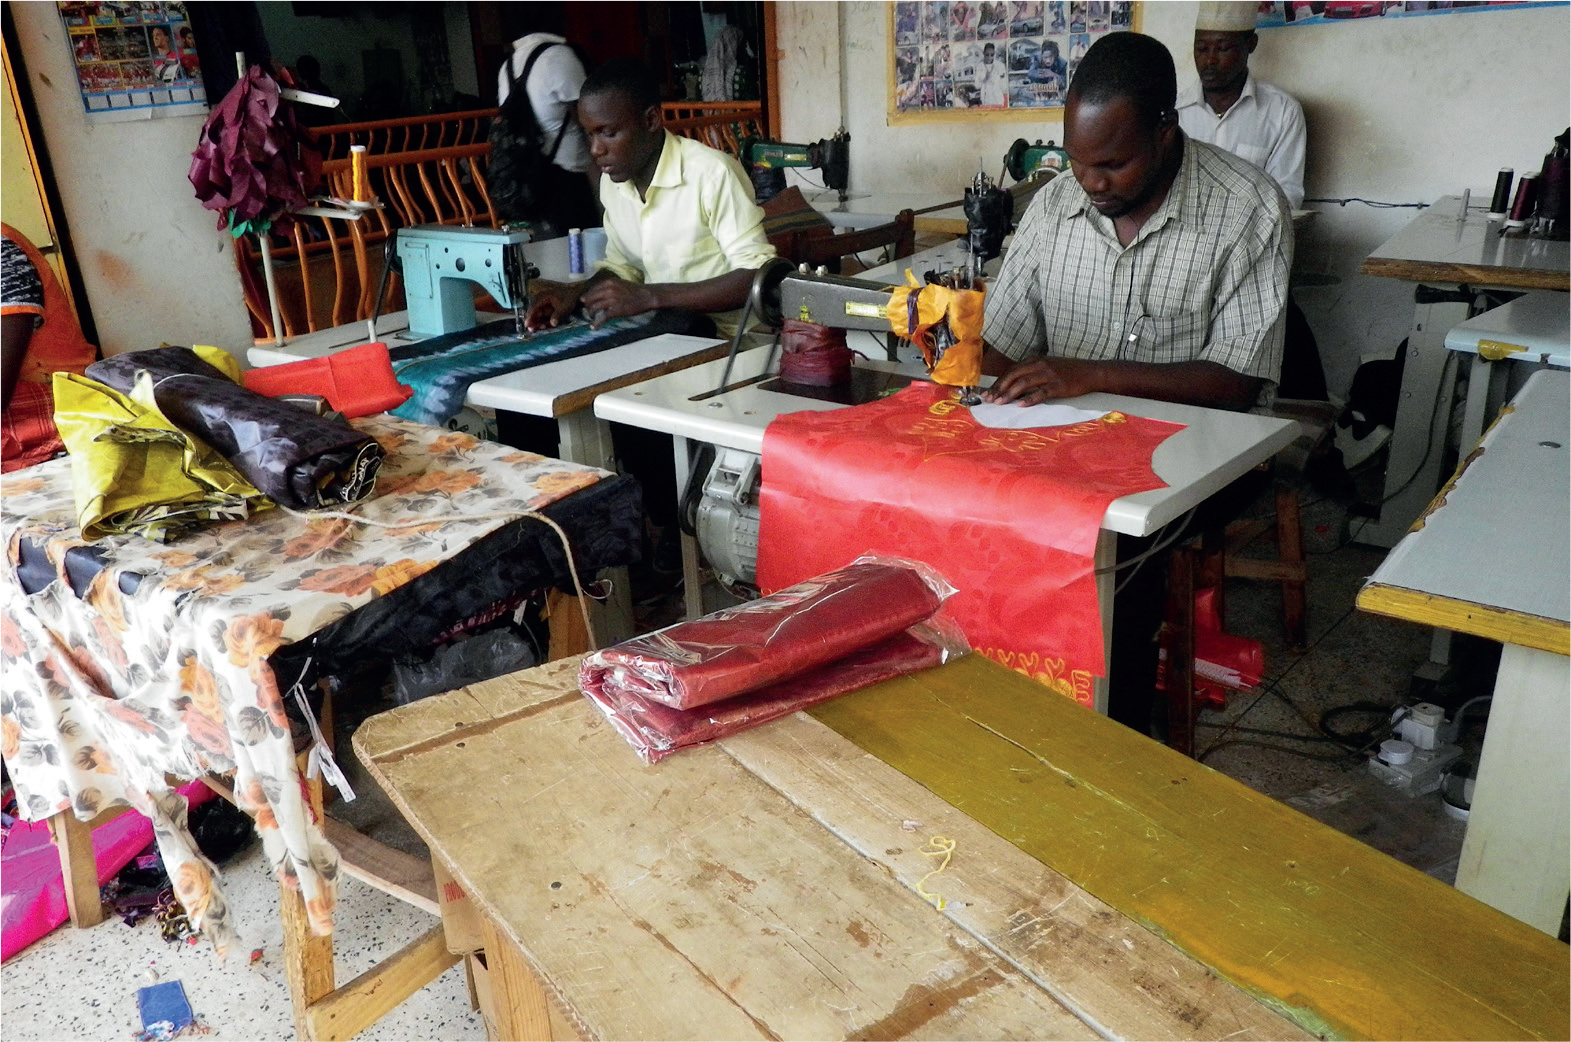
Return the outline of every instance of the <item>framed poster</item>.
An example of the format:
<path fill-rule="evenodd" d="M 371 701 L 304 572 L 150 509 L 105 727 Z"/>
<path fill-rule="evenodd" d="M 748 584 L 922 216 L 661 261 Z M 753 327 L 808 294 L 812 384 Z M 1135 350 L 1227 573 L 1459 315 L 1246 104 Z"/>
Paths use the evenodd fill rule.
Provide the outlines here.
<path fill-rule="evenodd" d="M 74 60 L 84 112 L 90 122 L 135 120 L 161 116 L 206 114 L 206 99 L 194 38 L 183 2 L 150 0 L 118 2 L 56 2 Z"/>
<path fill-rule="evenodd" d="M 1113 31 L 1138 30 L 1139 4 L 1131 0 L 895 0 L 889 4 L 889 120 L 890 124 L 987 119 L 1041 120 L 1054 117 L 1063 106 L 1068 83 L 1079 60 L 1096 39 Z"/>
<path fill-rule="evenodd" d="M 1308 25 L 1343 24 L 1371 18 L 1386 20 L 1418 16 L 1492 12 L 1531 7 L 1565 6 L 1564 0 L 1456 0 L 1422 0 L 1418 2 L 1396 2 L 1392 0 L 1370 0 L 1366 2 L 1320 2 L 1316 0 L 1279 0 L 1262 6 L 1258 28 L 1296 27 Z"/>

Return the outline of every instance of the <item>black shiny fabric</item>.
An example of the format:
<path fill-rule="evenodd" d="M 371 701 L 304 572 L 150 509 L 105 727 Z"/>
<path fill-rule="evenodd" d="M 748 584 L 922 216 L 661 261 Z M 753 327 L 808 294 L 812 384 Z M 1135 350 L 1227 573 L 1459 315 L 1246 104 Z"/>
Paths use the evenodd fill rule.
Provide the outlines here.
<path fill-rule="evenodd" d="M 366 663 L 389 662 L 397 655 L 427 647 L 456 624 L 479 615 L 496 604 L 536 590 L 560 587 L 572 593 L 572 574 L 560 539 L 553 529 L 533 518 L 522 518 L 494 532 L 414 580 L 365 605 L 306 639 L 277 649 L 270 660 L 281 690 L 287 690 L 310 665 L 307 688 L 314 705 L 317 695 L 311 681 L 321 675 L 349 675 Z M 580 578 L 588 584 L 600 569 L 636 563 L 640 558 L 643 508 L 638 483 L 628 476 L 612 476 L 540 509 L 566 532 Z M 295 709 L 292 699 L 285 700 L 292 715 Z"/>
<path fill-rule="evenodd" d="M 87 367 L 86 376 L 123 393 L 131 393 L 138 371 L 148 371 L 153 378 L 155 403 L 169 420 L 222 453 L 259 491 L 285 507 L 308 510 L 354 503 L 370 493 L 385 453 L 374 439 L 340 422 L 313 415 L 298 407 L 256 393 L 238 384 L 185 347 L 165 347 L 110 356 Z"/>

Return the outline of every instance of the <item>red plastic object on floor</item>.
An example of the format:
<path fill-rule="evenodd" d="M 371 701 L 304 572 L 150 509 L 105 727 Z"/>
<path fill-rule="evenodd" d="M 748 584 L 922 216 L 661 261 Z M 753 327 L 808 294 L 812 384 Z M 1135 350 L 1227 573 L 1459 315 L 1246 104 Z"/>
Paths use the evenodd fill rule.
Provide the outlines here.
<path fill-rule="evenodd" d="M 1213 586 L 1196 590 L 1195 605 L 1194 697 L 1197 704 L 1225 710 L 1228 690 L 1247 691 L 1260 684 L 1264 671 L 1264 651 L 1260 642 L 1224 632 L 1215 602 L 1216 590 Z M 1169 649 L 1164 631 L 1158 666 L 1156 690 L 1165 690 L 1166 671 Z"/>
<path fill-rule="evenodd" d="M 412 396 L 413 389 L 398 382 L 392 369 L 387 346 L 382 343 L 368 343 L 322 357 L 248 370 L 243 374 L 244 384 L 248 389 L 270 397 L 292 394 L 312 394 L 326 398 L 333 408 L 351 419 L 397 408 Z"/>

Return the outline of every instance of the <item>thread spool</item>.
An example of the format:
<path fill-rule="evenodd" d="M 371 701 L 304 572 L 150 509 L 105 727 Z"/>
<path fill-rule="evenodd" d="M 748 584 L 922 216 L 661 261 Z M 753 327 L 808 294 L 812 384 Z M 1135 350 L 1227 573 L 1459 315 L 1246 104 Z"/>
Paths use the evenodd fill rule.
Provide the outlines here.
<path fill-rule="evenodd" d="M 572 227 L 568 232 L 569 272 L 573 275 L 584 275 L 585 266 L 582 229 Z"/>
<path fill-rule="evenodd" d="M 781 337 L 782 349 L 780 377 L 785 382 L 823 387 L 836 386 L 850 381 L 852 352 L 846 345 L 846 331 L 788 318 L 782 325 Z"/>
<path fill-rule="evenodd" d="M 1531 221 L 1536 207 L 1538 182 L 1538 175 L 1526 172 L 1518 181 L 1516 196 L 1510 211 L 1510 215 L 1505 223 L 1505 227 L 1511 229 L 1525 228 Z"/>
<path fill-rule="evenodd" d="M 1497 177 L 1488 214 L 1489 220 L 1501 220 L 1506 217 L 1510 203 L 1512 185 L 1514 177 L 1514 168 L 1507 167 L 1500 170 Z"/>
<path fill-rule="evenodd" d="M 351 200 L 358 203 L 370 203 L 372 199 L 368 173 L 368 159 L 366 145 L 352 145 L 350 149 L 351 171 Z"/>

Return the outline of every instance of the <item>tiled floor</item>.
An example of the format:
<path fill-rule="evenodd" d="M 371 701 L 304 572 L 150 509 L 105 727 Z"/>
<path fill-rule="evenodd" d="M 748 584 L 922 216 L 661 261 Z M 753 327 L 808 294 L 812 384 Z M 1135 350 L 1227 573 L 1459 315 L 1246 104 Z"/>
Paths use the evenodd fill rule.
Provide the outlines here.
<path fill-rule="evenodd" d="M 1464 825 L 1444 814 L 1438 794 L 1410 799 L 1370 777 L 1362 759 L 1315 735 L 1322 711 L 1357 701 L 1393 706 L 1408 696 L 1410 675 L 1428 657 L 1429 633 L 1416 627 L 1355 612 L 1352 598 L 1384 552 L 1342 543 L 1346 505 L 1305 489 L 1303 521 L 1311 562 L 1308 653 L 1294 655 L 1283 646 L 1277 587 L 1268 583 L 1229 582 L 1228 630 L 1263 641 L 1267 652 L 1267 679 L 1253 695 L 1234 695 L 1226 710 L 1202 713 L 1198 748 L 1205 763 L 1449 883 L 1454 876 Z M 206 946 L 167 946 L 148 923 L 132 930 L 113 920 L 89 931 L 59 930 L 5 964 L 0 973 L 0 1019 L 5 1039 L 130 1039 L 138 1027 L 135 992 L 153 979 L 179 979 L 216 1038 L 287 1039 L 294 1036 L 280 964 L 276 890 L 255 848 L 225 869 L 226 879 L 249 945 L 263 947 L 263 959 L 250 966 L 243 951 L 222 967 Z M 432 925 L 432 917 L 350 880 L 343 882 L 337 939 L 339 981 L 349 979 Z M 484 1026 L 469 1008 L 461 968 L 456 966 L 361 1037 L 373 1039 L 482 1039 Z M 334 812 L 386 841 L 410 846 L 411 836 L 384 800 L 364 799 Z M 1475 694 L 1486 694 L 1493 670 L 1484 647 L 1473 670 L 1436 696 L 1451 708 Z M 1467 738 L 1475 755 L 1481 733 L 1476 724 Z M 367 778 L 351 776 L 360 792 L 373 787 Z"/>

